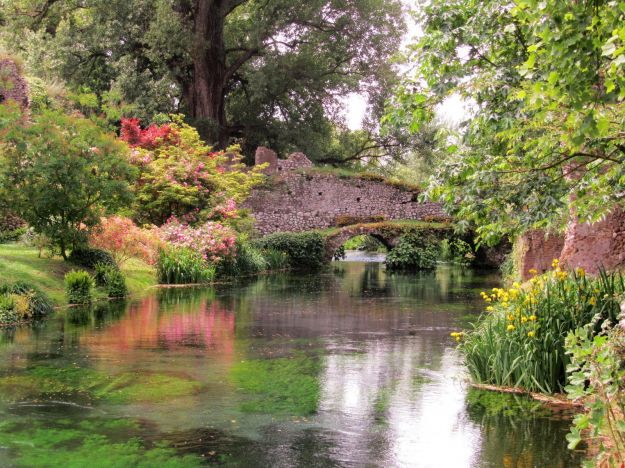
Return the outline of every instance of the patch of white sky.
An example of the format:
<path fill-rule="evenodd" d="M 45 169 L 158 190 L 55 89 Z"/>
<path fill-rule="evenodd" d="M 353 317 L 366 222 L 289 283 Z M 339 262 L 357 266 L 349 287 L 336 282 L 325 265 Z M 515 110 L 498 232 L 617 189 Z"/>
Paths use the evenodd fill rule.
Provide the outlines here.
<path fill-rule="evenodd" d="M 471 105 L 459 95 L 453 94 L 443 101 L 437 108 L 436 115 L 439 121 L 446 125 L 454 127 L 458 125 L 469 116 Z M 343 110 L 347 127 L 352 130 L 357 130 L 361 128 L 367 112 L 367 97 L 358 93 L 350 93 L 342 100 Z M 423 33 L 422 29 L 411 13 L 419 6 L 417 0 L 404 0 L 405 10 L 405 18 L 407 29 L 402 41 L 401 48 L 405 50 L 410 45 L 415 43 Z M 414 64 L 405 64 L 400 69 L 400 73 L 405 76 L 410 77 L 414 72 Z M 467 51 L 458 51 L 461 57 Z"/>

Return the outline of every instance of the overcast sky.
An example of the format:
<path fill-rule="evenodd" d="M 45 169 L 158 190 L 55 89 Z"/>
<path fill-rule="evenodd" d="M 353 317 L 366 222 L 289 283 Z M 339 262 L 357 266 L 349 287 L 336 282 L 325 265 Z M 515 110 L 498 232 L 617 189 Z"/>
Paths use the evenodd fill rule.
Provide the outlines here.
<path fill-rule="evenodd" d="M 365 116 L 367 104 L 366 98 L 359 94 L 355 93 L 351 93 L 344 99 L 344 109 L 347 126 L 352 130 L 360 129 Z M 453 125 L 463 121 L 467 114 L 465 104 L 459 96 L 450 96 L 439 108 L 437 114 L 440 119 Z M 407 31 L 402 42 L 402 46 L 414 43 L 423 32 L 420 27 L 409 14 L 406 14 Z M 403 0 L 409 10 L 417 7 L 417 0 Z M 410 73 L 406 69 L 404 73 Z"/>

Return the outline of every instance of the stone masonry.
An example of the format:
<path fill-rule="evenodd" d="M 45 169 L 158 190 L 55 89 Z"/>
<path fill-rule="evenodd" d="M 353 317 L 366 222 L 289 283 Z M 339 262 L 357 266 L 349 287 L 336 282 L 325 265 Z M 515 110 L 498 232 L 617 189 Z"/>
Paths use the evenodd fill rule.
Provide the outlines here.
<path fill-rule="evenodd" d="M 397 220 L 401 219 L 422 220 L 434 220 L 449 219 L 439 203 L 422 203 L 417 200 L 418 192 L 403 187 L 391 185 L 381 181 L 364 179 L 356 177 L 341 177 L 331 174 L 317 173 L 310 169 L 313 163 L 302 153 L 294 153 L 285 160 L 279 160 L 273 151 L 260 147 L 256 154 L 256 164 L 269 163 L 266 172 L 270 178 L 265 186 L 254 189 L 244 206 L 251 210 L 256 219 L 256 227 L 261 235 L 283 231 L 297 232 L 336 226 L 342 218 L 349 217 L 356 220 Z"/>
<path fill-rule="evenodd" d="M 621 268 L 625 265 L 625 212 L 618 207 L 601 221 L 593 224 L 579 222 L 575 219 L 569 223 L 564 234 L 548 235 L 541 231 L 532 231 L 520 237 L 521 258 L 520 271 L 524 280 L 531 276 L 529 270 L 533 268 L 541 273 L 551 268 L 551 263 L 554 258 L 558 258 L 564 268 L 576 268 L 581 267 L 591 274 L 596 274 L 602 268 L 611 271 Z"/>
<path fill-rule="evenodd" d="M 24 78 L 22 77 L 20 68 L 16 62 L 9 58 L 0 58 L 0 103 L 11 100 L 14 101 L 24 109 L 28 108 L 29 104 L 28 91 L 28 87 Z"/>

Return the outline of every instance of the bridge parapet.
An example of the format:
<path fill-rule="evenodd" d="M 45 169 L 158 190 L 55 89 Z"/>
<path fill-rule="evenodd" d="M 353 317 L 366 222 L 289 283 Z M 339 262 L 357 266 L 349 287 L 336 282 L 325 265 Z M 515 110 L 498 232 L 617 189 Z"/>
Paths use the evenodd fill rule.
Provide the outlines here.
<path fill-rule="evenodd" d="M 375 219 L 384 220 L 423 220 L 427 221 L 450 220 L 439 203 L 418 201 L 419 190 L 413 188 L 392 184 L 381 178 L 367 178 L 356 176 L 345 176 L 319 170 L 313 167 L 309 159 L 303 153 L 294 153 L 285 160 L 279 160 L 274 152 L 265 148 L 258 148 L 256 155 L 257 164 L 269 162 L 268 181 L 264 186 L 255 188 L 244 206 L 252 212 L 256 219 L 256 227 L 261 235 L 286 231 L 298 232 L 333 227 L 341 224 L 342 219 L 351 218 L 357 220 Z"/>

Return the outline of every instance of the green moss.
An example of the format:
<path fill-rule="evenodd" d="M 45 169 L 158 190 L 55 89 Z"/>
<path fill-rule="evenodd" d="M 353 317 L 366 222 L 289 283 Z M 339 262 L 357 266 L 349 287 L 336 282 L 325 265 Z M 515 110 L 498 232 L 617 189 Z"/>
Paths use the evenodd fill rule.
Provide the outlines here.
<path fill-rule="evenodd" d="M 297 355 L 293 357 L 264 360 L 254 360 L 244 361 L 234 365 L 231 370 L 232 379 L 239 390 L 251 398 L 242 404 L 241 409 L 246 412 L 255 412 L 273 414 L 279 413 L 297 415 L 308 415 L 316 412 L 319 398 L 320 390 L 318 375 L 321 369 L 320 358 Z"/>
<path fill-rule="evenodd" d="M 139 438 L 138 423 L 132 420 L 124 420 L 86 419 L 74 425 L 67 421 L 55 421 L 50 428 L 46 422 L 46 428 L 41 420 L 20 420 L 0 422 L 0 445 L 9 449 L 10 456 L 18 466 L 41 467 L 82 467 L 86 466 L 99 467 L 124 467 L 128 466 L 145 467 L 157 466 L 174 468 L 175 467 L 200 466 L 200 458 L 191 455 L 181 456 L 174 450 L 162 443 L 158 443 L 153 447 L 146 447 Z"/>
<path fill-rule="evenodd" d="M 528 397 L 512 394 L 474 389 L 470 389 L 466 397 L 466 403 L 468 408 L 471 413 L 478 414 L 489 417 L 500 416 L 523 418 L 545 417 L 551 415 L 551 410 L 541 403 L 534 400 Z"/>
<path fill-rule="evenodd" d="M 66 367 L 60 368 L 49 366 L 36 366 L 21 374 L 0 377 L 0 399 L 7 401 L 16 401 L 27 399 L 43 398 L 51 395 L 64 394 L 81 395 L 85 398 L 96 400 L 101 399 L 116 403 L 133 402 L 155 402 L 197 393 L 201 388 L 201 384 L 189 378 L 166 374 L 145 374 L 125 373 L 111 376 L 89 369 L 77 367 Z"/>
<path fill-rule="evenodd" d="M 171 375 L 159 374 L 151 374 L 139 376 L 132 374 L 124 374 L 114 379 L 110 384 L 95 393 L 100 397 L 115 402 L 155 402 L 178 397 L 190 395 L 198 392 L 201 388 L 201 384 L 190 379 Z"/>

